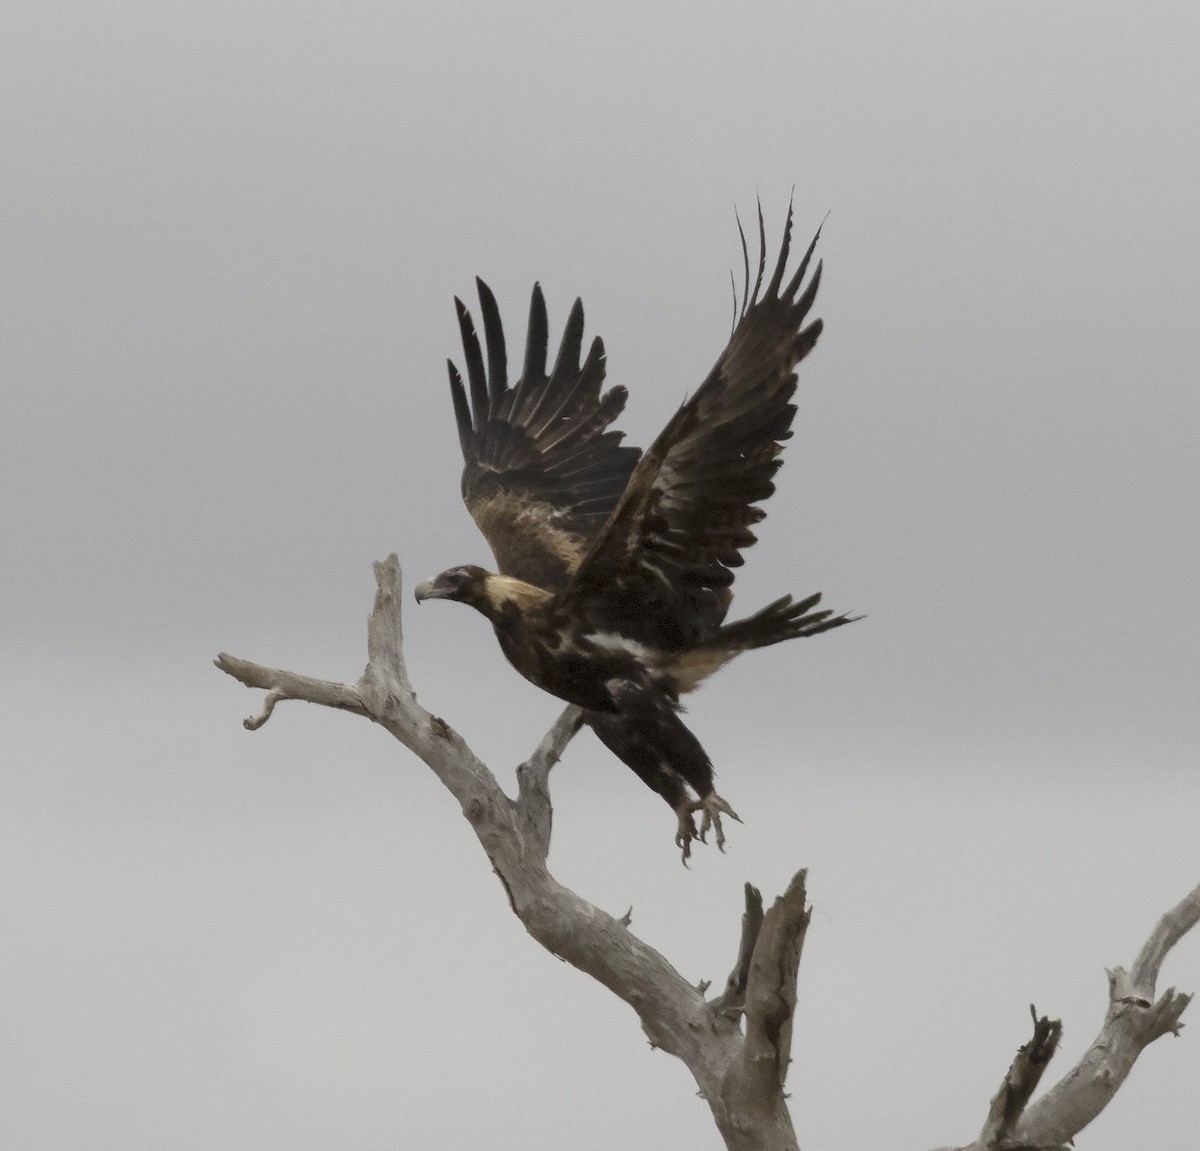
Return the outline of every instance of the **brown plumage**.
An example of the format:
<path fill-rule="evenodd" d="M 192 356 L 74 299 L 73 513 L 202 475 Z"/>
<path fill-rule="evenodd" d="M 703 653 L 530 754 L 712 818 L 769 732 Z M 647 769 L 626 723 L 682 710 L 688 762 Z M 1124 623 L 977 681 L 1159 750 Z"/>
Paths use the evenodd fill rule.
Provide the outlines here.
<path fill-rule="evenodd" d="M 679 717 L 679 697 L 742 651 L 835 628 L 854 618 L 816 609 L 820 593 L 795 603 L 789 595 L 737 623 L 725 624 L 734 573 L 754 535 L 795 414 L 796 366 L 814 346 L 823 324 L 808 318 L 822 274 L 819 262 L 805 285 L 816 237 L 785 284 L 793 218 L 789 207 L 781 250 L 768 282 L 762 209 L 758 212 L 760 256 L 753 288 L 744 232 L 745 285 L 731 337 L 711 372 L 644 453 L 622 444 L 623 434 L 610 428 L 628 398 L 622 386 L 603 391 L 606 355 L 598 337 L 581 363 L 584 312 L 578 299 L 572 307 L 554 365 L 547 374 L 548 323 L 541 289 L 533 289 L 522 377 L 510 387 L 502 326 L 493 293 L 477 279 L 487 358 L 467 308 L 456 299 L 468 381 L 449 363 L 451 391 L 465 464 L 462 480 L 463 499 L 495 554 L 500 574 L 469 566 L 450 569 L 418 587 L 416 597 L 456 599 L 474 606 L 491 621 L 506 656 L 526 679 L 585 710 L 585 719 L 605 744 L 671 805 L 678 817 L 677 839 L 686 862 L 696 831 L 692 812 L 702 811 L 701 840 L 711 824 L 722 846 L 721 814 L 736 815 L 713 788 L 712 762 Z"/>

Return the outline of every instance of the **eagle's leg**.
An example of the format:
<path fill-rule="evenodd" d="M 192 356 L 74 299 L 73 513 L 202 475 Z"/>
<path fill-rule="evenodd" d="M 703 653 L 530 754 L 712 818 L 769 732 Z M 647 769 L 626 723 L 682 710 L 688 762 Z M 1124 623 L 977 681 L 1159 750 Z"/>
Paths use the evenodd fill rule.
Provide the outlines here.
<path fill-rule="evenodd" d="M 678 830 L 675 843 L 682 849 L 682 860 L 686 866 L 691 853 L 691 842 L 698 838 L 700 842 L 707 842 L 706 835 L 711 828 L 714 832 L 716 845 L 720 851 L 724 851 L 725 837 L 721 820 L 721 815 L 727 815 L 736 821 L 741 822 L 740 818 L 724 798 L 712 790 L 706 797 L 695 800 L 684 800 L 675 808 L 678 818 Z M 701 812 L 700 828 L 697 832 L 693 815 L 697 811 Z"/>
<path fill-rule="evenodd" d="M 723 851 L 725 840 L 721 819 L 724 814 L 741 822 L 733 808 L 714 790 L 712 763 L 696 737 L 681 721 L 675 696 L 634 679 L 613 678 L 605 684 L 616 706 L 616 713 L 590 712 L 587 719 L 602 741 L 668 802 L 677 815 L 678 825 L 675 840 L 686 866 L 694 840 L 706 841 L 708 831 L 713 828 L 718 849 Z M 698 832 L 693 814 L 701 811 L 701 822 Z"/>

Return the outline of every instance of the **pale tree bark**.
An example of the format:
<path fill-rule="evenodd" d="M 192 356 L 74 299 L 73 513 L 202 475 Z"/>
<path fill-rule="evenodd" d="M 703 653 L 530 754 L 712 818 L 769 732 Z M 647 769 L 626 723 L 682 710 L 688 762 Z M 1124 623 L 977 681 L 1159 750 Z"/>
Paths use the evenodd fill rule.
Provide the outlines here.
<path fill-rule="evenodd" d="M 810 916 L 802 870 L 765 913 L 760 893 L 747 883 L 739 946 L 733 968 L 721 993 L 707 999 L 708 984 L 690 985 L 663 956 L 633 935 L 628 915 L 616 919 L 561 885 L 547 868 L 552 819 L 548 774 L 581 724 L 578 708 L 567 708 L 518 772 L 518 795 L 510 797 L 455 730 L 419 705 L 407 676 L 402 649 L 401 572 L 395 555 L 375 565 L 377 593 L 368 625 L 368 664 L 357 683 L 344 684 L 265 667 L 221 653 L 216 666 L 247 686 L 267 691 L 261 712 L 243 722 L 252 731 L 265 723 L 282 700 L 299 700 L 352 712 L 380 724 L 429 766 L 458 801 L 526 931 L 545 948 L 603 984 L 635 1010 L 652 1045 L 678 1057 L 690 1069 L 729 1151 L 799 1151 L 784 1089 L 790 1055 L 799 963 Z M 1179 1018 L 1190 997 L 1169 990 L 1155 1000 L 1155 984 L 1163 957 L 1200 917 L 1200 885 L 1159 923 L 1129 973 L 1119 968 L 1110 973 L 1110 1005 L 1099 1037 L 1079 1063 L 1037 1102 L 1029 1101 L 1056 1047 L 1062 1025 L 1034 1015 L 1034 1037 L 1018 1053 L 990 1107 L 980 1138 L 957 1151 L 1008 1151 L 1062 1147 L 1110 1102 L 1141 1050 L 1156 1037 L 1180 1029 Z"/>

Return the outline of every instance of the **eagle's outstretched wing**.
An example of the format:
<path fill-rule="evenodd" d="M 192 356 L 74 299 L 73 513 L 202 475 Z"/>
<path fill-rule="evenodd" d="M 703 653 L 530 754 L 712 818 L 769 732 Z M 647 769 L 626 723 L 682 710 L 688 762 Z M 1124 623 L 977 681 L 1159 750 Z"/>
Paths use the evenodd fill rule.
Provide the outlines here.
<path fill-rule="evenodd" d="M 797 365 L 815 344 L 822 327 L 821 319 L 806 322 L 819 285 L 821 264 L 801 291 L 817 238 L 813 239 L 791 278 L 784 284 L 791 237 L 792 212 L 789 208 L 782 245 L 772 276 L 763 289 L 766 260 L 765 231 L 759 207 L 760 258 L 757 277 L 751 291 L 748 254 L 743 300 L 729 343 L 698 390 L 682 406 L 638 462 L 612 519 L 561 595 L 564 605 L 585 611 L 628 638 L 674 648 L 694 644 L 725 614 L 735 567 L 742 565 L 741 551 L 757 539 L 750 528 L 766 514 L 757 505 L 772 493 L 783 441 L 791 436 Z"/>
<path fill-rule="evenodd" d="M 620 445 L 624 434 L 608 428 L 624 407 L 628 392 L 620 386 L 601 393 L 605 372 L 604 345 L 598 336 L 580 365 L 584 320 L 581 301 L 574 301 L 555 362 L 547 376 L 548 322 L 541 286 L 533 288 L 523 371 L 517 383 L 509 387 L 504 335 L 496 301 L 486 283 L 477 279 L 486 347 L 486 364 L 472 317 L 459 298 L 455 300 L 463 345 L 469 394 L 455 365 L 448 361 L 451 390 L 465 464 L 461 489 L 468 510 L 488 541 L 501 572 L 555 592 L 566 583 L 616 507 L 640 455 L 638 448 Z"/>

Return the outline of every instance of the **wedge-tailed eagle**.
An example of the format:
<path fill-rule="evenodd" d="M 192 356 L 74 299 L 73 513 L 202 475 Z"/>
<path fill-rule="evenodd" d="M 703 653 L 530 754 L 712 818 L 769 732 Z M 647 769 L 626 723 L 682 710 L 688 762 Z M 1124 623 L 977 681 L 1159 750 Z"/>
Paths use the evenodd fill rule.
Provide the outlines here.
<path fill-rule="evenodd" d="M 752 287 L 745 234 L 741 235 L 746 277 L 731 336 L 708 376 L 645 452 L 622 444 L 623 433 L 610 428 L 628 398 L 622 385 L 602 392 L 606 366 L 603 342 L 597 337 L 581 362 L 584 316 L 578 298 L 571 309 L 555 362 L 547 373 L 548 321 L 542 290 L 534 285 L 521 377 L 510 386 L 505 341 L 495 297 L 483 280 L 477 280 L 485 346 L 462 300 L 455 299 L 467 379 L 448 361 L 450 387 L 464 461 L 462 497 L 495 555 L 499 573 L 468 565 L 451 568 L 415 588 L 418 601 L 435 598 L 466 602 L 490 620 L 508 661 L 533 684 L 584 709 L 585 720 L 607 746 L 670 804 L 677 816 L 676 842 L 687 861 L 692 841 L 712 828 L 723 847 L 722 815 L 738 816 L 714 788 L 712 761 L 680 717 L 680 697 L 742 651 L 829 630 L 857 618 L 817 609 L 820 592 L 798 601 L 786 595 L 744 619 L 726 624 L 734 574 L 761 518 L 795 413 L 796 365 L 813 349 L 823 322 L 809 317 L 821 276 L 820 262 L 805 283 L 817 236 L 785 283 L 793 217 L 789 208 L 781 249 L 765 288 L 766 242 L 760 207 L 758 270 Z"/>

